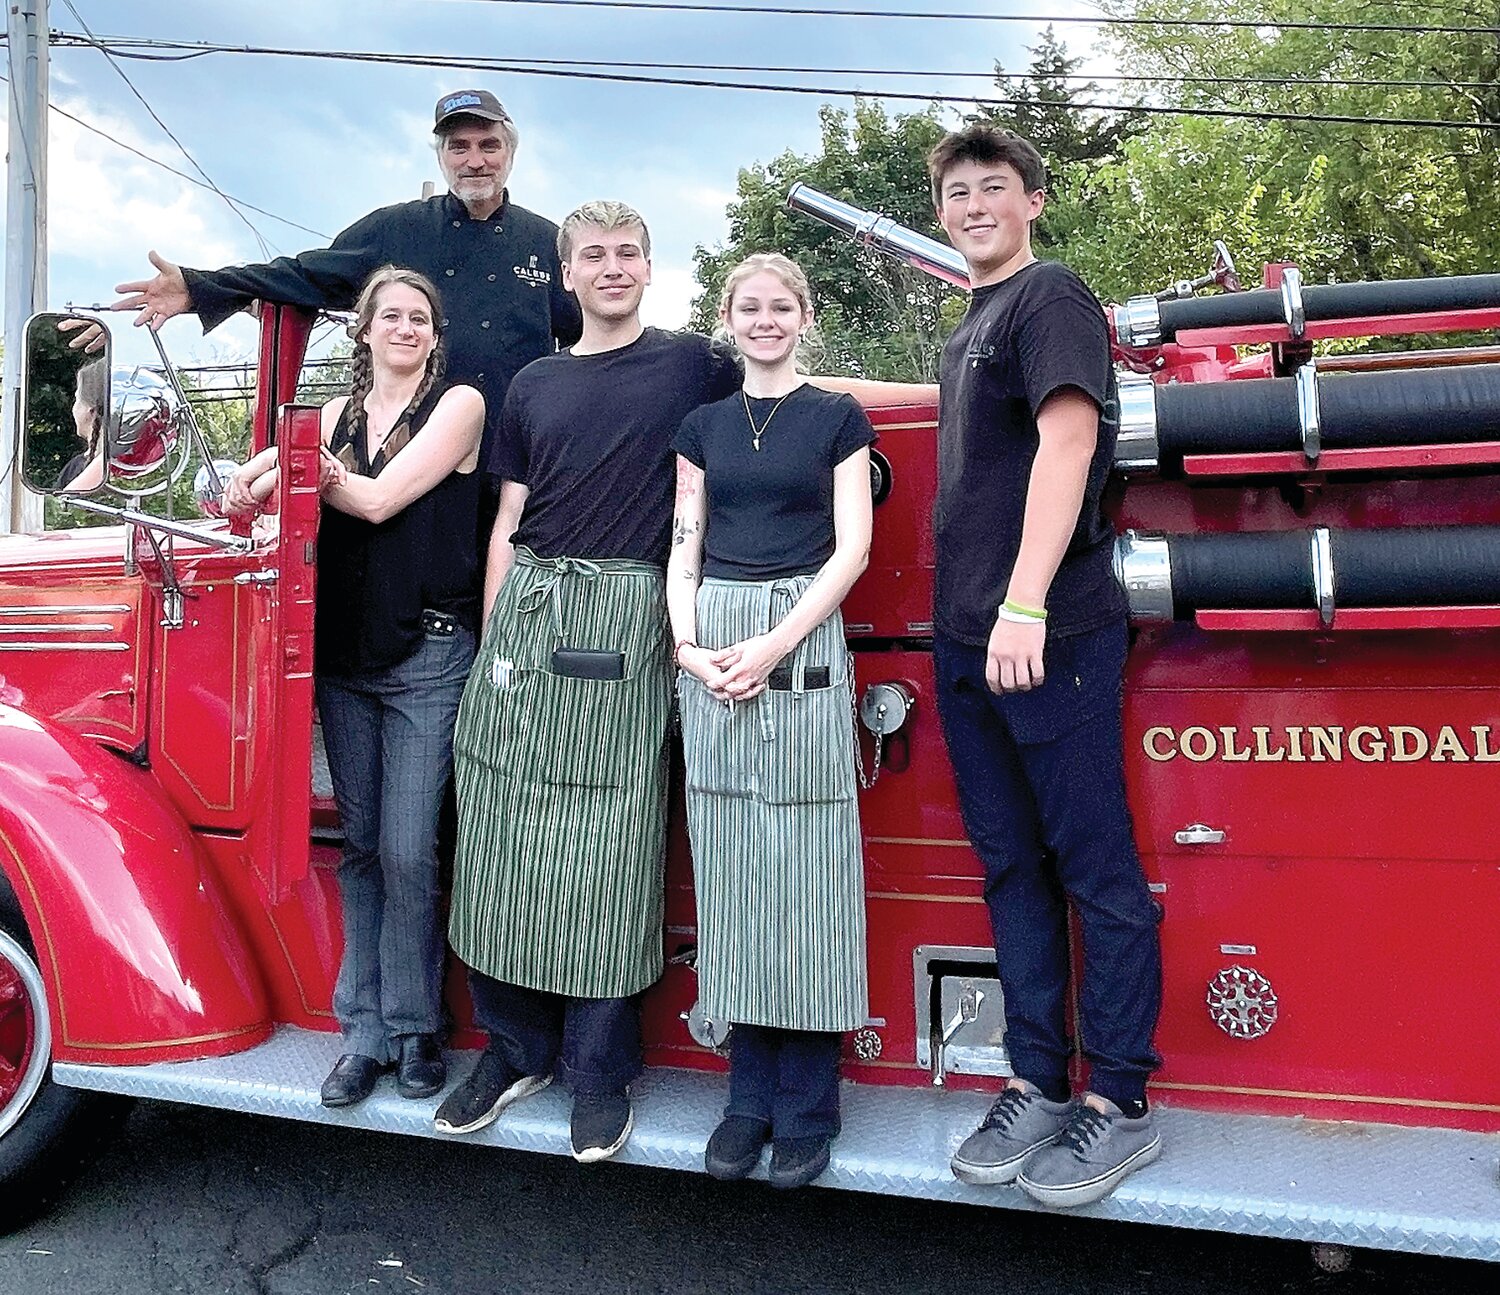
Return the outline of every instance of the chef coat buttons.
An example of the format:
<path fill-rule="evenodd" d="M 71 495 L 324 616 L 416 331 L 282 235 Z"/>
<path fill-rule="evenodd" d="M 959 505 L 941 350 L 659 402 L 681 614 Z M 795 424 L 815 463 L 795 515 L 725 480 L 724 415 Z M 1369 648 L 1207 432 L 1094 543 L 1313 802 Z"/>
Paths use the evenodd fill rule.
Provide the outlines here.
<path fill-rule="evenodd" d="M 481 328 L 486 329 L 490 329 L 490 321 L 484 320 L 481 324 Z"/>
<path fill-rule="evenodd" d="M 452 223 L 453 227 L 457 228 L 461 227 L 461 221 L 455 219 Z"/>
<path fill-rule="evenodd" d="M 455 270 L 450 268 L 445 271 L 446 276 L 453 277 L 455 273 Z"/>
<path fill-rule="evenodd" d="M 496 281 L 496 275 L 492 273 L 488 275 L 488 281 L 492 282 Z"/>

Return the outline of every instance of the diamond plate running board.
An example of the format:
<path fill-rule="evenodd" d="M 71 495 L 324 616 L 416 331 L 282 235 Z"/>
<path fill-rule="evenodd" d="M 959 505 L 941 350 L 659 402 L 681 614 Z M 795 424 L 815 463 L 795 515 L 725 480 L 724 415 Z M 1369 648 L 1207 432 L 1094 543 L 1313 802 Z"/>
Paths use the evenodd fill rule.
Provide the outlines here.
<path fill-rule="evenodd" d="M 1500 1261 L 1500 1188 L 1495 1179 L 1498 1140 L 1488 1135 L 1368 1124 L 1201 1113 L 1156 1107 L 1166 1149 L 1160 1161 L 1128 1179 L 1111 1199 L 1075 1213 L 1227 1232 Z M 439 1099 L 403 1101 L 387 1079 L 358 1107 L 333 1112 L 319 1105 L 319 1087 L 341 1050 L 338 1036 L 283 1027 L 270 1040 L 245 1052 L 213 1060 L 116 1067 L 56 1063 L 55 1081 L 80 1088 L 439 1139 L 430 1121 Z M 947 1166 L 952 1152 L 983 1115 L 990 1099 L 983 1093 L 845 1084 L 843 1134 L 835 1141 L 833 1163 L 818 1184 L 864 1191 L 1023 1209 L 1037 1208 L 1015 1187 L 974 1188 L 955 1181 Z M 700 1171 L 704 1146 L 722 1111 L 726 1093 L 724 1076 L 683 1070 L 653 1070 L 634 1087 L 636 1124 L 620 1161 Z M 508 1110 L 495 1125 L 467 1139 L 492 1146 L 568 1154 L 568 1097 L 556 1085 Z M 474 1054 L 452 1056 L 457 1075 L 465 1074 Z"/>

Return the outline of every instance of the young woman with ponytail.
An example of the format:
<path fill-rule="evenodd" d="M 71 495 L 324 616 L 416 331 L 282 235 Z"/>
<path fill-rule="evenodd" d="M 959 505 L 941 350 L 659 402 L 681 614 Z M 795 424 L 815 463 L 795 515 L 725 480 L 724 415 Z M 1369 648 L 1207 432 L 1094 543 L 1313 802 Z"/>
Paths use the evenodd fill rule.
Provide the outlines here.
<path fill-rule="evenodd" d="M 346 1106 L 369 1096 L 380 1074 L 395 1064 L 400 1095 L 417 1099 L 437 1092 L 446 1078 L 440 1048 L 443 939 L 437 916 L 436 825 L 452 762 L 452 737 L 458 704 L 474 653 L 478 611 L 478 571 L 474 543 L 479 497 L 477 466 L 485 403 L 475 388 L 443 383 L 442 309 L 434 285 L 415 272 L 386 265 L 370 277 L 356 303 L 352 390 L 322 408 L 324 508 L 319 529 L 315 653 L 315 689 L 345 842 L 339 876 L 345 947 L 332 1003 L 343 1032 L 344 1052 L 322 1088 L 325 1106 Z M 226 509 L 243 512 L 273 494 L 276 484 L 274 449 L 252 459 L 233 476 L 225 492 Z"/>

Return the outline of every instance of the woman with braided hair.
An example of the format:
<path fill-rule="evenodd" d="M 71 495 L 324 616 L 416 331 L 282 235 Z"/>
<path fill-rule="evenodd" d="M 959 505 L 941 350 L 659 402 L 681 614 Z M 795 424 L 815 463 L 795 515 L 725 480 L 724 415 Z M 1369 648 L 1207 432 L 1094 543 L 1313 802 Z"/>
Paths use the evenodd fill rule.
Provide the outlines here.
<path fill-rule="evenodd" d="M 368 1097 L 381 1073 L 395 1064 L 400 1095 L 417 1099 L 438 1092 L 447 1076 L 439 1047 L 443 940 L 437 917 L 436 825 L 452 762 L 452 737 L 459 701 L 474 653 L 478 611 L 478 569 L 474 543 L 479 501 L 477 462 L 484 417 L 483 397 L 471 386 L 445 386 L 440 303 L 434 285 L 414 271 L 386 265 L 369 278 L 356 305 L 352 391 L 322 408 L 323 464 L 315 636 L 315 689 L 345 842 L 339 875 L 345 946 L 332 1004 L 343 1031 L 344 1053 L 322 1087 L 323 1104 L 344 1107 Z M 226 509 L 241 512 L 275 492 L 275 468 L 263 453 L 235 473 L 225 491 Z"/>

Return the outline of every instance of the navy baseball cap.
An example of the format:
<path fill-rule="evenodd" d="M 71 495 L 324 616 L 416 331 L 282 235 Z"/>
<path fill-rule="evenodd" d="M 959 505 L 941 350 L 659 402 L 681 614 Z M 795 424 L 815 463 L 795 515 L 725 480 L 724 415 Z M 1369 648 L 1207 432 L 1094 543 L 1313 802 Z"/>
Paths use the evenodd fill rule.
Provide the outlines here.
<path fill-rule="evenodd" d="M 434 131 L 440 130 L 445 123 L 456 117 L 473 117 L 492 122 L 509 122 L 511 118 L 497 98 L 486 90 L 459 90 L 446 94 L 438 100 L 435 108 Z"/>

